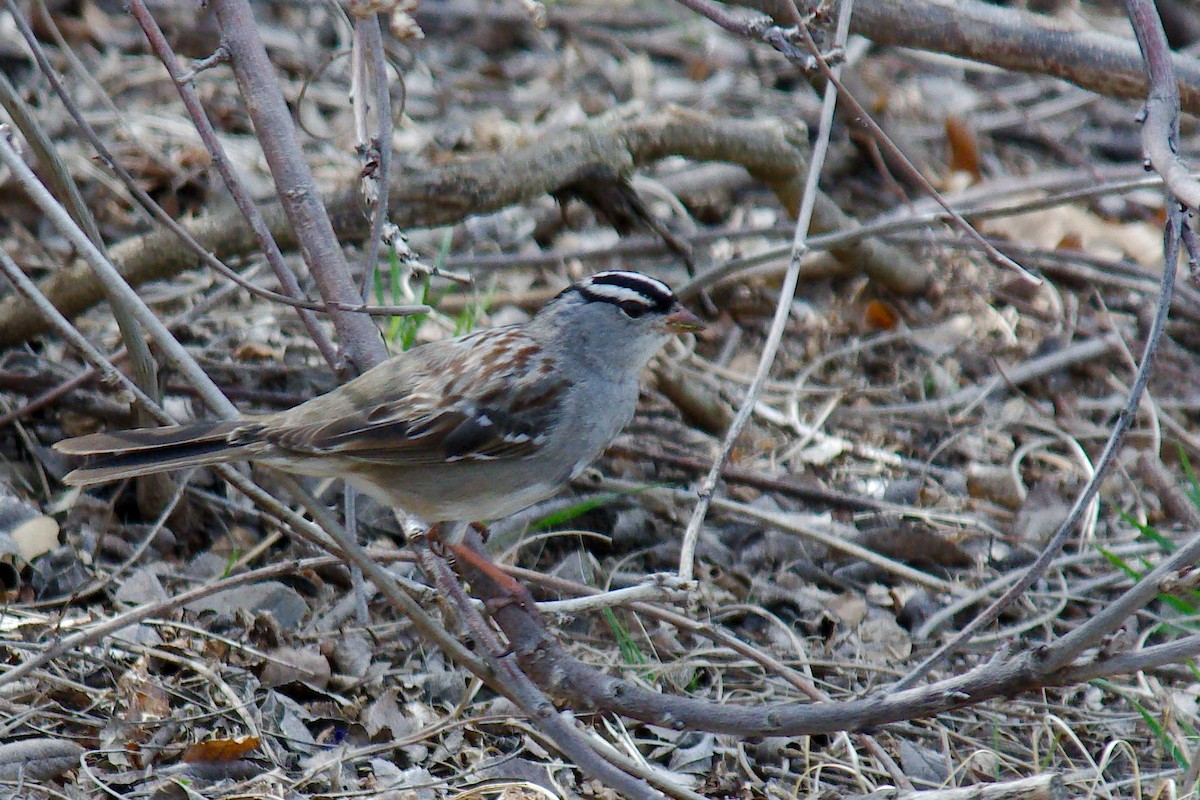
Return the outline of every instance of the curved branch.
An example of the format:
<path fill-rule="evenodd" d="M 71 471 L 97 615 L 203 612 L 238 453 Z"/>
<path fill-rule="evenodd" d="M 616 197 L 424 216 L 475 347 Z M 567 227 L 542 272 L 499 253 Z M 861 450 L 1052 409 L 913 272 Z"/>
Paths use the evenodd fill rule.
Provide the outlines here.
<path fill-rule="evenodd" d="M 1051 667 L 1035 653 L 1024 653 L 1006 660 L 999 657 L 967 673 L 918 688 L 899 691 L 886 690 L 855 700 L 804 703 L 792 702 L 739 706 L 657 692 L 600 672 L 574 658 L 549 633 L 529 602 L 514 598 L 486 574 L 461 561 L 457 567 L 471 583 L 477 596 L 495 607 L 493 617 L 511 643 L 524 671 L 545 691 L 566 699 L 578 711 L 594 708 L 677 730 L 701 730 L 745 736 L 786 736 L 867 731 L 887 723 L 926 717 L 993 699 L 1075 682 L 1081 674 L 1111 675 L 1180 660 L 1200 652 L 1200 636 L 1187 637 L 1167 646 L 1149 648 L 1086 664 Z M 477 535 L 471 531 L 467 542 L 481 553 L 485 552 Z"/>
<path fill-rule="evenodd" d="M 1193 210 L 1200 208 L 1200 182 L 1193 178 L 1178 153 L 1180 98 L 1170 51 L 1163 28 L 1154 4 L 1148 0 L 1127 0 L 1128 13 L 1143 55 L 1150 88 L 1147 93 L 1142 139 L 1145 152 L 1155 170 L 1162 176 L 1168 190 L 1178 200 Z"/>

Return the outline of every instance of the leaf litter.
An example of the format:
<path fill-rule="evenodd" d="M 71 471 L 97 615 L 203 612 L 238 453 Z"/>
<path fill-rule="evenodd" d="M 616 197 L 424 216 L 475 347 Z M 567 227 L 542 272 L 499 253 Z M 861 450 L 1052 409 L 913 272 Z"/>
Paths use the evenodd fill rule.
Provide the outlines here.
<path fill-rule="evenodd" d="M 1154 299 L 1162 207 L 1158 194 L 1115 194 L 989 221 L 981 230 L 1026 249 L 1048 280 L 1035 289 L 1012 282 L 938 225 L 921 227 L 911 243 L 934 279 L 927 293 L 899 297 L 854 274 L 805 281 L 758 413 L 734 453 L 728 480 L 700 538 L 698 586 L 684 612 L 800 671 L 836 700 L 884 688 L 1003 589 L 1002 582 L 1031 560 L 1084 479 L 1127 389 L 1132 370 L 1115 349 L 1015 384 L 1005 377 L 1028 361 L 1116 331 L 1135 349 Z M 349 570 L 329 561 L 203 597 L 57 655 L 30 676 L 3 685 L 0 778 L 35 796 L 325 797 L 564 796 L 611 796 L 561 760 L 507 702 L 468 678 L 372 592 L 354 598 Z M 544 31 L 503 7 L 488 7 L 459 34 L 463 10 L 451 2 L 413 12 L 427 38 L 397 48 L 407 102 L 394 142 L 397 160 L 418 165 L 507 151 L 573 121 L 668 101 L 706 110 L 815 120 L 815 95 L 785 62 L 671 8 L 628 6 L 628 24 L 590 4 L 558 5 Z M 0 482 L 20 524 L 36 521 L 32 546 L 13 522 L 0 532 L 7 604 L 0 621 L 3 661 L 18 665 L 64 636 L 247 570 L 314 555 L 268 517 L 203 473 L 190 482 L 185 512 L 164 522 L 144 514 L 128 486 L 65 492 L 51 442 L 102 425 L 132 425 L 123 396 L 93 385 L 0 429 Z M 566 495 L 496 528 L 517 565 L 599 588 L 630 587 L 650 573 L 674 570 L 690 505 L 679 492 L 698 481 L 752 373 L 776 300 L 779 260 L 711 288 L 705 300 L 715 324 L 691 347 L 670 347 L 644 390 L 639 415 L 612 453 Z M 874 737 L 918 789 L 1060 775 L 1075 788 L 1129 797 L 1178 785 L 1195 753 L 1197 676 L 1187 662 L 887 726 Z M 950 193 L 1087 166 L 1065 156 L 1072 147 L 1095 163 L 1136 132 L 1131 104 L 1091 97 L 1029 127 L 988 127 L 995 114 L 1030 111 L 1080 91 L 1043 78 L 976 70 L 895 49 L 866 55 L 861 71 L 895 100 L 880 107 L 920 164 Z M 1047 576 L 939 674 L 964 673 L 999 647 L 1030 649 L 1084 621 L 1130 581 L 1114 562 L 1140 575 L 1163 554 L 1141 524 L 1176 542 L 1186 531 L 1133 464 L 1137 453 L 1154 452 L 1185 487 L 1184 455 L 1195 459 L 1195 332 L 1175 321 L 1121 467 L 1103 488 L 1100 508 Z M 447 288 L 446 320 L 471 307 L 482 325 L 526 315 L 571 277 L 631 260 L 605 251 L 618 239 L 587 208 L 546 199 L 410 235 L 418 253 L 475 274 L 476 289 Z M 90 75 L 70 74 L 72 89 L 89 114 L 107 114 L 101 86 L 121 111 L 103 130 L 147 186 L 180 216 L 204 214 L 225 200 L 157 63 L 143 54 L 128 17 L 86 3 L 86 15 L 57 17 Z M 590 731 L 676 783 L 707 796 L 861 796 L 895 783 L 894 767 L 854 736 L 756 741 L 575 714 Z M 296 403 L 333 385 L 294 315 L 197 272 L 143 290 L 241 407 L 266 411 Z M 552 619 L 559 638 L 589 664 L 655 688 L 736 704 L 804 700 L 781 674 L 694 633 L 622 607 Z M 323 185 L 344 185 L 356 172 L 345 58 L 325 59 L 346 34 L 324 9 L 295 6 L 261 14 L 286 92 L 310 131 L 303 146 Z M 680 203 L 648 202 L 681 236 L 717 232 L 696 244 L 703 266 L 789 240 L 785 216 L 765 186 L 702 165 L 668 160 L 643 170 Z M 82 368 L 52 337 L 0 352 L 0 414 Z M 902 206 L 864 153 L 837 135 L 822 185 L 861 221 Z M 144 224 L 72 133 L 57 141 L 110 242 L 141 232 Z M 244 175 L 261 196 L 272 191 L 228 75 L 203 79 L 206 103 Z M 53 235 L 43 239 L 9 193 L 0 193 L 6 250 L 39 277 L 69 256 Z M 1183 605 L 1161 600 L 1141 610 L 1106 646 L 1116 652 L 1194 629 L 1195 597 L 1185 591 Z M 406 581 L 423 582 L 400 550 L 388 514 L 361 504 L 361 535 Z M 120 341 L 108 311 L 96 308 L 78 323 L 110 351 Z M 26 78 L 47 128 L 63 129 L 63 113 L 35 78 Z M 682 284 L 683 267 L 671 256 L 643 255 L 633 265 Z M 807 527 L 862 546 L 881 557 L 867 562 L 802 533 Z M 1054 256 L 1078 251 L 1099 261 L 1089 280 L 1064 269 Z M 168 374 L 168 402 L 183 415 L 199 407 Z M 189 12 L 161 11 L 182 47 Z M 891 565 L 913 567 L 952 592 L 913 582 Z M 787 528 L 737 507 L 804 521 Z M 533 583 L 539 600 L 566 597 L 552 585 Z M 427 325 L 416 336 L 445 336 L 445 325 Z M 576 252 L 548 267 L 535 257 Z"/>

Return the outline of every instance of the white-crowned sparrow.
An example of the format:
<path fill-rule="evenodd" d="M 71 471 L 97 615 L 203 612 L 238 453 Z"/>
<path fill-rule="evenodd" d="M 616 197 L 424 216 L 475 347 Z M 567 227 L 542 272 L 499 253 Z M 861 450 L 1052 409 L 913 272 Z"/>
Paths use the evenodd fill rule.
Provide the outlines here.
<path fill-rule="evenodd" d="M 662 282 L 633 271 L 607 271 L 588 277 L 558 294 L 527 323 L 483 330 L 422 345 L 386 361 L 336 389 L 281 413 L 178 426 L 99 433 L 57 442 L 59 452 L 87 457 L 85 464 L 65 477 L 67 483 L 84 485 L 150 473 L 237 460 L 257 461 L 294 474 L 344 478 L 358 489 L 428 522 L 470 522 L 507 516 L 548 497 L 597 458 L 634 415 L 641 371 L 672 334 L 702 329 L 703 325 Z"/>

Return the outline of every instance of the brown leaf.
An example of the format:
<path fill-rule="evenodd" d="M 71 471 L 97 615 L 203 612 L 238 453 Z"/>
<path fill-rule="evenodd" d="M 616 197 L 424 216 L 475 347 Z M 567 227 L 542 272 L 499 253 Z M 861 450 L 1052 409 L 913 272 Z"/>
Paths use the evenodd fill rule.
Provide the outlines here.
<path fill-rule="evenodd" d="M 204 762 L 225 762 L 237 760 L 249 752 L 258 748 L 260 741 L 258 737 L 249 736 L 233 739 L 214 739 L 196 743 L 189 747 L 182 756 L 182 761 L 189 763 Z"/>
<path fill-rule="evenodd" d="M 328 660 L 314 647 L 303 648 L 281 647 L 270 651 L 271 659 L 263 669 L 260 679 L 264 686 L 272 687 L 294 682 L 302 682 L 318 688 L 323 688 L 328 685 L 332 671 Z"/>
<path fill-rule="evenodd" d="M 895 308 L 883 301 L 874 298 L 868 302 L 864 310 L 864 322 L 873 329 L 884 331 L 894 329 L 899 322 L 899 315 Z"/>
<path fill-rule="evenodd" d="M 952 115 L 945 118 L 945 132 L 950 152 L 949 167 L 952 171 L 969 173 L 977 182 L 981 177 L 980 165 L 981 159 L 978 142 L 975 134 L 961 118 Z"/>
<path fill-rule="evenodd" d="M 276 350 L 264 344 L 255 342 L 248 342 L 239 346 L 233 353 L 235 359 L 241 361 L 253 361 L 280 360 L 280 357 Z"/>
<path fill-rule="evenodd" d="M 1073 251 L 1083 250 L 1085 245 L 1081 234 L 1077 231 L 1069 231 L 1063 235 L 1056 245 L 1056 249 L 1063 250 L 1075 250 Z"/>
<path fill-rule="evenodd" d="M 146 661 L 143 657 L 118 678 L 118 685 L 124 695 L 127 708 L 126 718 L 128 722 L 136 723 L 146 720 L 160 720 L 170 715 L 170 700 L 166 692 L 149 673 Z"/>
<path fill-rule="evenodd" d="M 392 738 L 397 738 L 409 732 L 414 727 L 397 702 L 398 687 L 390 687 L 375 700 L 366 706 L 360 716 L 360 722 L 373 740 L 386 730 Z"/>

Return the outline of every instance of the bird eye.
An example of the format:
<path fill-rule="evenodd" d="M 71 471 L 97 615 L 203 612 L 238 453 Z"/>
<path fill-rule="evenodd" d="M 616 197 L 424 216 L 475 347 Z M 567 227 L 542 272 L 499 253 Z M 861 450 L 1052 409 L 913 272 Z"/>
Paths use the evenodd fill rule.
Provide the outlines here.
<path fill-rule="evenodd" d="M 619 306 L 624 313 L 628 316 L 635 319 L 644 315 L 649 308 L 643 303 L 638 301 L 628 300 L 620 303 Z"/>

